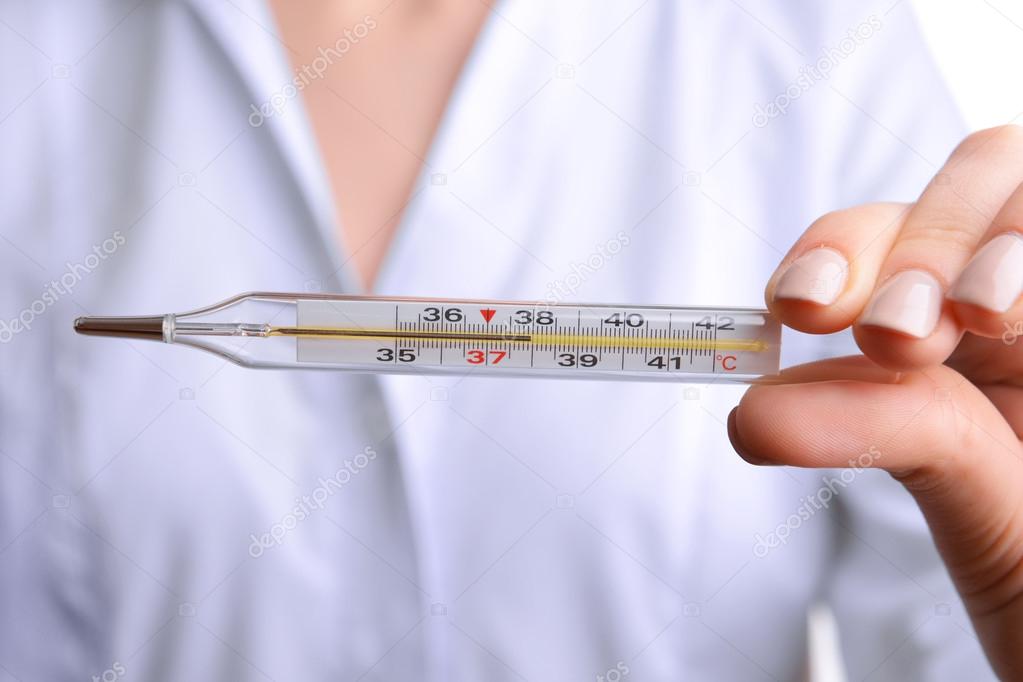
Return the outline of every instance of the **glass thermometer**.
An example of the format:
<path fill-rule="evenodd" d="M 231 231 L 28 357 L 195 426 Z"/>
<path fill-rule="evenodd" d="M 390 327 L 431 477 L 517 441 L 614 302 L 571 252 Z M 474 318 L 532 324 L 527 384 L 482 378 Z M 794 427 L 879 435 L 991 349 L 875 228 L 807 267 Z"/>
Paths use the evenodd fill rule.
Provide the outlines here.
<path fill-rule="evenodd" d="M 141 317 L 80 317 L 75 322 L 75 330 L 81 334 L 149 339 L 195 347 L 215 354 L 244 367 L 329 369 L 354 372 L 439 374 L 681 381 L 745 381 L 779 372 L 780 324 L 763 309 L 691 307 L 375 297 L 260 292 L 243 294 L 214 305 L 189 312 Z"/>

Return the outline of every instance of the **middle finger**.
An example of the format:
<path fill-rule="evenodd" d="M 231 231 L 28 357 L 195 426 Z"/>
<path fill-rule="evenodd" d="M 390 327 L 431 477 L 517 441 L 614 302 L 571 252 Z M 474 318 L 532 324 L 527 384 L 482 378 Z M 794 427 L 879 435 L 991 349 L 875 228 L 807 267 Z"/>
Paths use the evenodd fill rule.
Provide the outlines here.
<path fill-rule="evenodd" d="M 945 292 L 964 267 L 996 214 L 1023 179 L 1023 128 L 1009 126 L 979 132 L 967 138 L 954 152 L 911 210 L 882 267 L 872 296 L 855 326 L 856 340 L 865 353 L 881 364 L 900 369 L 942 363 L 954 349 L 963 331 L 945 301 Z"/>

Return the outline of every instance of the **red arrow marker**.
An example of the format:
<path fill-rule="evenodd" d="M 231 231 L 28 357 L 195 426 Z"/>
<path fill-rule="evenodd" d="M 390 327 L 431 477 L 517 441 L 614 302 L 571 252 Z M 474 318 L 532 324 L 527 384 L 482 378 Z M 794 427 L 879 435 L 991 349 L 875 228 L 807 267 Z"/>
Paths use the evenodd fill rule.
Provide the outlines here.
<path fill-rule="evenodd" d="M 481 309 L 480 312 L 484 319 L 489 324 L 494 315 L 495 315 L 496 311 L 495 309 Z"/>

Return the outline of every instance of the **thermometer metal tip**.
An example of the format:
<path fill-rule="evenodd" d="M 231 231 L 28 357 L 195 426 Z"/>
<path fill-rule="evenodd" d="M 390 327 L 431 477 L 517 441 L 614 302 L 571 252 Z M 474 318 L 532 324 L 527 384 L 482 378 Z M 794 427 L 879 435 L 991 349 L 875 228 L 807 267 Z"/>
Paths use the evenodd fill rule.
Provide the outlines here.
<path fill-rule="evenodd" d="M 160 341 L 164 340 L 164 316 L 99 317 L 89 316 L 75 318 L 74 329 L 79 334 L 95 336 L 106 336 L 141 339 L 147 339 Z"/>

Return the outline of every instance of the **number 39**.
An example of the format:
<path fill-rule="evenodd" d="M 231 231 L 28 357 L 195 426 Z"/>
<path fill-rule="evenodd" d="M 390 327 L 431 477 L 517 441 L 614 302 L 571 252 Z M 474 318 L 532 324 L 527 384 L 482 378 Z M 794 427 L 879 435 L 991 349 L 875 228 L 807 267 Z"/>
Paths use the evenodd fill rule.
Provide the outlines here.
<path fill-rule="evenodd" d="M 563 353 L 558 356 L 558 365 L 565 367 L 575 367 L 577 366 L 587 368 L 593 367 L 597 364 L 598 360 L 597 356 L 593 354 L 582 354 L 578 356 L 572 353 Z"/>

